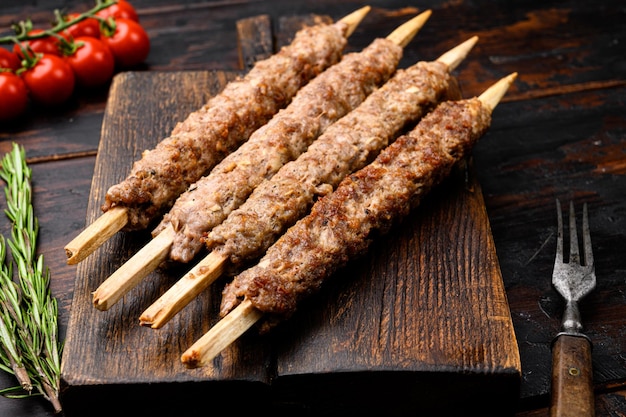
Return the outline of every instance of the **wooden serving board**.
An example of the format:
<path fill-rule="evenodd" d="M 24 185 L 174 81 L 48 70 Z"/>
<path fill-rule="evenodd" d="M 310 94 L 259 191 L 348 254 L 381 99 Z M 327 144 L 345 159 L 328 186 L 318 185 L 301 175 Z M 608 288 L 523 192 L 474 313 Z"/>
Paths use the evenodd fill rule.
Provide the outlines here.
<path fill-rule="evenodd" d="M 120 232 L 78 266 L 72 306 L 62 364 L 63 400 L 66 416 L 101 415 L 199 416 L 235 402 L 237 415 L 261 410 L 308 415 L 395 415 L 454 412 L 458 415 L 504 416 L 515 407 L 521 375 L 520 359 L 498 261 L 480 188 L 469 163 L 460 167 L 399 225 L 375 242 L 367 256 L 338 271 L 323 291 L 304 304 L 298 313 L 269 334 L 260 336 L 252 329 L 203 369 L 188 370 L 180 363 L 180 355 L 218 321 L 217 312 L 225 279 L 219 280 L 159 331 L 138 326 L 140 314 L 191 267 L 156 271 L 105 313 L 92 307 L 92 291 L 151 239 L 148 232 Z M 93 179 L 86 224 L 93 222 L 98 216 L 107 188 L 125 177 L 135 159 L 169 134 L 175 123 L 200 106 L 238 74 L 234 72 L 129 72 L 116 75 L 111 87 Z"/>

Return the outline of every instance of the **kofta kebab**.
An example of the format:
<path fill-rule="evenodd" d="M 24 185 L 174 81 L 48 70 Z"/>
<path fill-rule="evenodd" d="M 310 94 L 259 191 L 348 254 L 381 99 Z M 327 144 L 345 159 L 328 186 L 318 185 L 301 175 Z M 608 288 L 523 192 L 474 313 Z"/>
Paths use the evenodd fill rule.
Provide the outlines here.
<path fill-rule="evenodd" d="M 93 303 L 98 309 L 106 310 L 172 254 L 172 248 L 182 247 L 184 251 L 191 251 L 189 259 L 202 248 L 201 236 L 220 223 L 247 198 L 257 185 L 272 176 L 286 163 L 297 158 L 329 126 L 363 102 L 366 97 L 392 76 L 402 56 L 403 47 L 412 39 L 430 15 L 429 11 L 417 16 L 394 31 L 386 38 L 378 38 L 361 51 L 345 55 L 339 62 L 326 70 L 300 89 L 288 106 L 280 111 L 266 124 L 254 132 L 248 140 L 214 167 L 209 174 L 199 180 L 180 196 L 155 232 L 155 238 L 100 285 L 93 294 Z"/>
<path fill-rule="evenodd" d="M 357 108 L 331 126 L 297 159 L 284 165 L 272 178 L 259 184 L 246 201 L 220 224 L 213 228 L 204 239 L 210 253 L 141 315 L 140 324 L 158 329 L 190 301 L 221 275 L 225 268 L 235 271 L 241 270 L 242 266 L 258 257 L 290 226 L 306 213 L 317 198 L 332 191 L 344 177 L 368 163 L 385 147 L 408 126 L 413 124 L 436 105 L 447 92 L 452 82 L 450 72 L 461 62 L 478 39 L 474 37 L 446 53 L 435 61 L 418 63 L 406 69 L 401 69 L 382 87 L 373 93 Z"/>
<path fill-rule="evenodd" d="M 224 289 L 221 310 L 223 319 L 183 355 L 182 360 L 187 367 L 203 366 L 258 321 L 264 330 L 292 314 L 301 298 L 316 291 L 335 270 L 366 251 L 373 232 L 381 234 L 402 218 L 465 156 L 490 125 L 491 114 L 517 74 L 502 79 L 477 98 L 463 100 L 449 92 L 455 87 L 450 73 L 462 62 L 478 39 L 473 37 L 431 62 L 419 62 L 405 69 L 397 69 L 404 48 L 431 15 L 428 10 L 358 52 L 342 55 L 347 39 L 369 10 L 367 6 L 332 24 L 320 24 L 300 30 L 291 44 L 264 61 L 259 61 L 245 77 L 231 82 L 208 103 L 177 126 L 155 149 L 145 152 L 125 180 L 107 190 L 104 214 L 65 247 L 69 263 L 78 263 L 119 230 L 141 230 L 169 209 L 155 230 L 151 241 L 100 285 L 93 295 L 94 307 L 106 311 L 153 270 L 166 261 L 189 262 L 205 247 L 210 253 L 140 315 L 140 325 L 159 328 L 224 273 L 235 277 Z"/>
<path fill-rule="evenodd" d="M 222 92 L 212 98 L 200 109 L 192 113 L 182 122 L 176 125 L 169 137 L 162 140 L 154 149 L 145 151 L 140 160 L 136 161 L 126 179 L 110 188 L 106 194 L 103 208 L 104 214 L 64 247 L 70 264 L 76 264 L 84 259 L 120 230 L 137 230 L 145 228 L 172 205 L 177 197 L 212 168 L 227 155 L 248 139 L 255 130 L 262 126 L 276 113 L 287 105 L 298 91 L 312 79 L 340 60 L 348 38 L 369 11 L 370 7 L 364 7 L 333 24 L 321 24 L 304 28 L 295 34 L 293 41 L 275 54 L 264 60 L 258 61 L 245 76 L 226 85 Z"/>
<path fill-rule="evenodd" d="M 392 225 L 408 215 L 411 209 L 417 206 L 425 195 L 448 175 L 456 164 L 468 155 L 476 142 L 486 131 L 491 123 L 491 113 L 518 74 L 514 73 L 497 82 L 477 98 L 444 101 L 422 119 L 413 130 L 399 138 L 383 150 L 373 162 L 343 179 L 334 191 L 321 198 L 313 205 L 311 212 L 286 231 L 267 251 L 257 264 L 237 275 L 224 289 L 220 313 L 223 318 L 181 356 L 181 360 L 186 367 L 195 368 L 204 366 L 252 326 L 263 319 L 260 330 L 265 331 L 293 314 L 301 301 L 319 291 L 324 282 L 338 269 L 366 252 L 373 237 L 387 232 Z"/>

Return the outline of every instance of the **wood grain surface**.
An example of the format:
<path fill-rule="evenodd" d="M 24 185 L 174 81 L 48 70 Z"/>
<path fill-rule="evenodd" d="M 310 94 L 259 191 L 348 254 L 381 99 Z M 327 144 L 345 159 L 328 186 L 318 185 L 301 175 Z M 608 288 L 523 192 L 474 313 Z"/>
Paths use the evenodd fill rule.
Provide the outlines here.
<path fill-rule="evenodd" d="M 423 9 L 432 9 L 433 15 L 415 40 L 407 46 L 401 67 L 420 59 L 434 59 L 445 50 L 476 34 L 480 40 L 456 74 L 465 97 L 478 94 L 494 80 L 516 70 L 520 75 L 495 112 L 491 129 L 474 149 L 474 169 L 482 189 L 522 362 L 522 377 L 515 415 L 519 417 L 547 416 L 550 399 L 551 343 L 559 329 L 563 305 L 550 283 L 555 246 L 556 226 L 555 199 L 588 205 L 599 286 L 581 305 L 584 328 L 593 343 L 592 358 L 596 416 L 626 416 L 626 258 L 622 247 L 626 234 L 626 112 L 626 12 L 622 0 L 586 1 L 582 0 L 472 1 L 424 0 L 413 4 L 402 0 L 372 0 L 372 10 L 350 39 L 348 49 L 361 50 L 377 35 L 385 35 Z M 0 123 L 0 152 L 7 152 L 13 140 L 24 146 L 33 169 L 34 203 L 40 222 L 39 249 L 52 273 L 51 289 L 59 302 L 60 335 L 63 340 L 71 312 L 77 266 L 67 264 L 63 247 L 83 229 L 88 205 L 99 204 L 89 199 L 109 90 L 108 85 L 96 90 L 78 91 L 67 104 L 50 109 L 31 107 L 24 117 L 12 123 Z M 286 36 L 280 24 L 285 18 L 313 13 L 339 18 L 366 4 L 360 1 L 242 0 L 209 1 L 199 0 L 132 0 L 153 45 L 148 59 L 135 72 L 227 71 L 236 72 L 246 69 L 238 43 L 237 26 L 241 20 L 258 15 L 269 15 L 275 45 Z M 85 401 L 93 400 L 91 409 L 107 409 L 116 413 L 126 397 L 135 401 L 138 393 L 147 409 L 136 416 L 182 416 L 168 399 L 168 384 L 149 387 L 141 392 L 126 390 L 131 384 L 121 384 L 105 393 L 82 391 Z M 8 0 L 0 2 L 0 31 L 8 32 L 12 23 L 29 17 L 38 28 L 49 25 L 53 10 L 86 10 L 89 4 L 83 0 Z M 44 398 L 12 399 L 0 396 L 0 414 L 15 417 L 53 417 L 53 412 Z M 190 394 L 181 398 L 203 415 L 216 410 L 217 404 L 203 402 L 205 392 L 220 395 L 215 386 L 172 383 Z M 230 412 L 263 397 L 265 384 L 260 384 L 258 395 L 226 403 Z M 0 389 L 16 384 L 10 374 L 0 373 Z M 0 232 L 9 233 L 7 222 L 0 221 Z M 388 401 L 391 407 L 397 397 L 390 395 Z"/>
<path fill-rule="evenodd" d="M 257 384 L 267 385 L 266 406 L 297 404 L 313 413 L 322 410 L 342 415 L 346 409 L 392 414 L 441 409 L 441 400 L 452 386 L 459 390 L 455 401 L 446 403 L 449 410 L 480 410 L 481 415 L 502 414 L 503 406 L 513 410 L 521 376 L 521 365 L 513 327 L 481 190 L 470 165 L 463 165 L 390 235 L 382 237 L 367 255 L 333 276 L 326 292 L 303 306 L 299 314 L 271 335 L 258 337 L 253 330 L 224 351 L 214 362 L 202 369 L 185 370 L 179 356 L 218 320 L 217 311 L 224 279 L 217 282 L 162 329 L 139 328 L 137 317 L 185 271 L 186 267 L 155 271 L 106 313 L 93 308 L 90 293 L 148 240 L 148 232 L 120 233 L 79 265 L 63 358 L 64 404 L 67 415 L 81 415 L 81 391 L 126 384 L 129 392 L 160 384 L 169 385 L 170 397 L 181 395 L 171 384 L 188 382 L 241 383 L 237 396 L 257 391 Z M 142 151 L 154 147 L 158 139 L 166 136 L 176 122 L 205 102 L 238 73 L 212 72 L 125 73 L 118 75 L 111 86 L 89 201 L 87 225 L 98 216 L 107 187 L 122 180 Z M 393 411 L 382 392 L 401 394 Z M 485 401 L 496 394 L 500 401 L 490 401 L 491 409 L 485 408 Z"/>

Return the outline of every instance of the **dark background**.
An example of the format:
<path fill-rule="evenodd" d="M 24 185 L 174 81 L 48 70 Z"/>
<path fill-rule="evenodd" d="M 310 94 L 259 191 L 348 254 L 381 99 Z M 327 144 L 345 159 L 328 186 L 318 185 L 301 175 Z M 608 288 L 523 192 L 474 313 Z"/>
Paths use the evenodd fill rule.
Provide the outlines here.
<path fill-rule="evenodd" d="M 406 13 L 433 9 L 433 16 L 405 52 L 403 65 L 422 59 L 433 59 L 450 47 L 474 35 L 481 37 L 470 58 L 456 71 L 464 96 L 477 95 L 495 80 L 517 70 L 518 79 L 494 114 L 492 128 L 474 150 L 475 167 L 482 187 L 521 353 L 523 372 L 519 406 L 519 416 L 545 415 L 549 400 L 550 342 L 558 330 L 563 303 L 550 284 L 556 233 L 555 200 L 574 201 L 578 210 L 588 203 L 599 286 L 581 305 L 585 330 L 594 343 L 593 359 L 597 415 L 626 416 L 626 257 L 623 250 L 626 231 L 626 104 L 626 4 L 621 1 L 438 1 L 199 1 L 133 0 L 151 40 L 151 54 L 136 71 L 241 70 L 236 34 L 236 20 L 265 13 L 275 20 L 282 16 L 316 13 L 339 18 L 369 3 L 374 10 L 350 38 L 349 49 L 358 50 L 370 43 L 373 34 L 387 34 L 406 19 Z M 40 248 L 52 273 L 52 289 L 60 304 L 60 332 L 65 333 L 76 267 L 66 265 L 63 248 L 83 227 L 108 87 L 97 91 L 79 92 L 65 105 L 54 109 L 33 108 L 18 122 L 0 124 L 0 152 L 9 151 L 12 140 L 24 146 L 34 171 L 35 209 L 41 221 Z M 82 1 L 1 1 L 0 6 L 0 35 L 8 34 L 12 22 L 30 17 L 38 27 L 48 24 L 54 9 L 83 11 L 93 4 Z M 43 399 L 0 399 L 0 416 L 53 416 L 50 406 Z M 12 377 L 0 373 L 0 389 L 14 384 Z M 0 230 L 6 234 L 8 225 L 0 221 Z"/>

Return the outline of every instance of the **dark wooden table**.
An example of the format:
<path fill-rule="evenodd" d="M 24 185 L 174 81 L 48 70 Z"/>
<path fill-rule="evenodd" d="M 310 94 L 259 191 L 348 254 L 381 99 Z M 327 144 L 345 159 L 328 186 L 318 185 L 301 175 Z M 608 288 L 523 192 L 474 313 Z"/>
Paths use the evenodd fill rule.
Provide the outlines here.
<path fill-rule="evenodd" d="M 432 59 L 451 46 L 474 35 L 481 37 L 470 58 L 456 71 L 464 96 L 477 95 L 495 80 L 516 70 L 520 76 L 494 114 L 492 128 L 475 149 L 474 159 L 494 237 L 522 361 L 522 379 L 516 416 L 547 415 L 550 387 L 550 341 L 558 331 L 563 304 L 550 283 L 555 244 L 556 220 L 555 200 L 574 201 L 579 211 L 583 203 L 588 203 L 599 285 L 581 306 L 585 329 L 594 344 L 593 359 L 597 416 L 626 416 L 626 257 L 624 253 L 626 229 L 626 7 L 620 0 L 589 2 L 579 0 L 506 2 L 491 1 L 421 2 L 387 1 L 355 2 L 307 1 L 211 1 L 133 0 L 141 19 L 152 41 L 151 55 L 136 71 L 242 70 L 236 35 L 236 20 L 265 13 L 273 18 L 314 13 L 338 18 L 368 3 L 374 9 L 350 39 L 349 49 L 357 50 L 370 43 L 371 33 L 386 34 L 420 10 L 432 9 L 433 15 L 416 40 L 406 48 L 403 65 L 422 59 Z M 13 141 L 24 146 L 33 169 L 35 209 L 41 224 L 39 248 L 52 273 L 52 293 L 59 300 L 61 336 L 65 335 L 77 266 L 67 265 L 63 248 L 83 227 L 109 86 L 96 91 L 80 91 L 66 105 L 53 109 L 32 109 L 19 122 L 0 124 L 0 153 L 8 151 Z M 0 34 L 5 34 L 13 21 L 29 18 L 41 26 L 51 19 L 53 9 L 82 10 L 91 5 L 77 0 L 5 1 L 0 4 Z M 0 399 L 0 416 L 53 416 L 52 410 L 44 399 Z M 0 374 L 0 389 L 15 384 L 11 376 Z M 6 234 L 9 226 L 2 220 L 0 230 Z"/>

